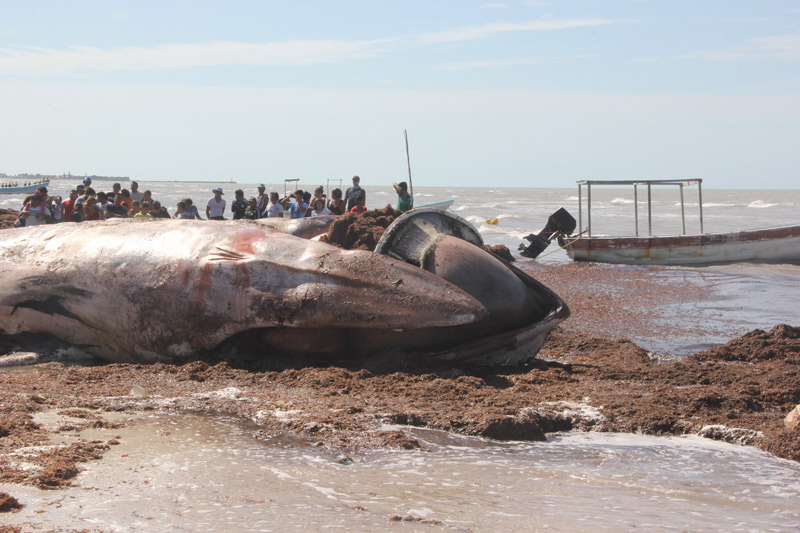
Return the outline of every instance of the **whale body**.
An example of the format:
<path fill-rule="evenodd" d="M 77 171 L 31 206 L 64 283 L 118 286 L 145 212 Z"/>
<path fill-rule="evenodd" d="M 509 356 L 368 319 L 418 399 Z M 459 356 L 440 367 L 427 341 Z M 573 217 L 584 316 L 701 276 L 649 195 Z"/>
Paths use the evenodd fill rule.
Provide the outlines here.
<path fill-rule="evenodd" d="M 564 303 L 505 293 L 518 292 L 517 273 L 503 273 L 498 294 L 489 298 L 472 287 L 460 288 L 458 276 L 444 276 L 378 253 L 343 250 L 328 244 L 300 238 L 251 221 L 131 220 L 116 219 L 102 222 L 67 223 L 0 231 L 0 329 L 5 335 L 44 334 L 80 348 L 91 355 L 113 362 L 172 362 L 206 357 L 227 340 L 243 335 L 267 356 L 276 353 L 359 355 L 392 349 L 447 360 L 478 360 L 487 355 L 489 364 L 511 364 L 533 356 L 543 340 L 542 335 L 569 314 Z M 509 269 L 484 258 L 479 268 Z M 448 247 L 442 246 L 440 263 L 445 264 Z M 496 304 L 497 299 L 510 302 L 507 310 Z M 450 246 L 477 248 L 463 241 Z"/>

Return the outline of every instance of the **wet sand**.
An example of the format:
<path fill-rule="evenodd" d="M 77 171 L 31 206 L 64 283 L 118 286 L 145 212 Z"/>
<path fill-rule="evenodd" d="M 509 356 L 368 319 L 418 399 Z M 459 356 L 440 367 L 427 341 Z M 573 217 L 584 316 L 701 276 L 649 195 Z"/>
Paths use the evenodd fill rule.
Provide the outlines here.
<path fill-rule="evenodd" d="M 786 430 L 782 420 L 800 401 L 800 330 L 789 326 L 753 332 L 714 349 L 683 358 L 657 357 L 626 339 L 634 331 L 647 331 L 651 336 L 676 337 L 694 332 L 690 321 L 676 325 L 657 314 L 665 303 L 696 295 L 696 287 L 664 282 L 643 269 L 608 269 L 595 265 L 569 264 L 549 266 L 522 261 L 532 275 L 559 293 L 568 303 L 574 314 L 548 339 L 536 363 L 516 368 L 488 369 L 471 366 L 437 366 L 385 356 L 356 361 L 267 361 L 260 367 L 238 367 L 235 363 L 194 362 L 183 364 L 73 366 L 52 362 L 16 369 L 0 369 L 0 481 L 52 489 L 73 483 L 84 462 L 98 460 L 117 441 L 75 442 L 67 446 L 52 446 L 59 434 L 87 428 L 132 423 L 111 414 L 143 412 L 193 411 L 234 415 L 257 423 L 253 438 L 266 438 L 275 433 L 288 431 L 336 453 L 368 448 L 396 448 L 425 450 L 423 444 L 400 430 L 384 430 L 387 423 L 438 429 L 499 439 L 544 440 L 546 432 L 571 430 L 633 432 L 657 435 L 699 434 L 714 439 L 756 446 L 784 458 L 800 461 L 800 434 Z M 33 414 L 53 410 L 69 416 L 73 422 L 54 428 L 35 423 Z M 14 494 L 0 493 L 0 502 L 9 512 L 15 509 Z"/>

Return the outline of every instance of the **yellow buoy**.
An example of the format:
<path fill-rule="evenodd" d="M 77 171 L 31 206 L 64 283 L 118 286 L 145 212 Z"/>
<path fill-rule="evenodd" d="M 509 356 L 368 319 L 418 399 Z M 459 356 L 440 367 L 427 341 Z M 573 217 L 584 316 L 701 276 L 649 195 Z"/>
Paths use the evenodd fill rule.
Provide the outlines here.
<path fill-rule="evenodd" d="M 489 224 L 494 225 L 498 224 L 498 219 L 496 218 L 492 219 L 490 219 L 486 220 L 486 223 Z"/>

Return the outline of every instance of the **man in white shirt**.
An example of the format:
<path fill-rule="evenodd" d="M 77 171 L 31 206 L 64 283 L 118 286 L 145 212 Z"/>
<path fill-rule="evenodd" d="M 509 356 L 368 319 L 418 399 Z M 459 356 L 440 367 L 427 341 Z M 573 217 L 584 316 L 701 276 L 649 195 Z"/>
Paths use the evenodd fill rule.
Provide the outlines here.
<path fill-rule="evenodd" d="M 226 204 L 226 201 L 222 198 L 223 192 L 222 188 L 217 188 L 212 190 L 214 196 L 208 201 L 206 210 L 207 220 L 224 220 L 224 212 Z"/>
<path fill-rule="evenodd" d="M 137 201 L 141 204 L 143 201 L 143 192 L 138 191 L 138 184 L 135 180 L 131 182 L 130 196 L 132 200 Z"/>
<path fill-rule="evenodd" d="M 280 217 L 284 217 L 284 209 L 282 205 L 279 200 L 279 196 L 277 192 L 270 192 L 270 204 L 267 210 L 266 214 L 267 218 Z"/>

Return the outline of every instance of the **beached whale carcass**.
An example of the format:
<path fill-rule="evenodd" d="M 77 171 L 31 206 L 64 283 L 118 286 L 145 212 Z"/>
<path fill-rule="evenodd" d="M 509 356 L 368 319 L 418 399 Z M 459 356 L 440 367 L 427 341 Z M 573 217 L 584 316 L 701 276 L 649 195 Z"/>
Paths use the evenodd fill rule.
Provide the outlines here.
<path fill-rule="evenodd" d="M 464 241 L 464 247 L 475 248 L 483 280 L 496 281 L 495 288 L 476 290 L 476 280 L 462 279 L 450 272 L 453 282 L 408 262 L 372 252 L 343 250 L 327 244 L 299 238 L 249 221 L 216 222 L 160 220 L 145 221 L 115 220 L 23 228 L 0 232 L 0 329 L 7 335 L 31 333 L 49 335 L 109 361 L 128 362 L 174 361 L 205 357 L 225 341 L 242 336 L 268 356 L 274 353 L 358 355 L 384 350 L 396 350 L 449 360 L 480 360 L 490 364 L 511 364 L 533 357 L 546 333 L 569 313 L 565 305 L 550 291 L 520 280 L 519 275 L 482 250 Z M 457 249 L 458 261 L 474 261 Z M 438 254 L 444 263 L 448 252 L 445 245 Z M 498 301 L 506 301 L 506 309 L 498 309 Z"/>

